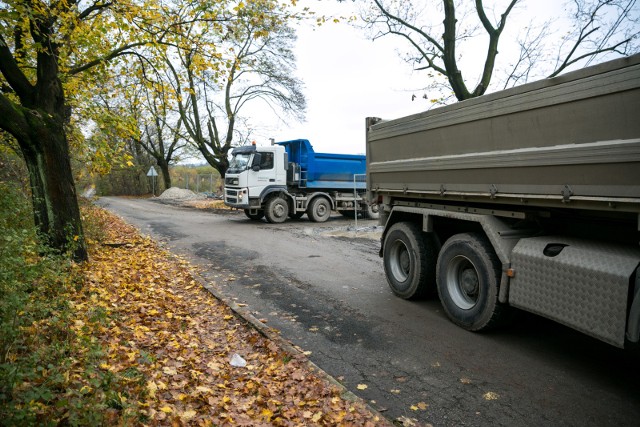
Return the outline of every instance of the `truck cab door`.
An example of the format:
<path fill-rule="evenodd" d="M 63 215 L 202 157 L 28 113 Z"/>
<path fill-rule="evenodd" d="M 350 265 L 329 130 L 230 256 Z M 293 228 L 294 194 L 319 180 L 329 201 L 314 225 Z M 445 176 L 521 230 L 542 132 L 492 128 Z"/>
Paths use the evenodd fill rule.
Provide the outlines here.
<path fill-rule="evenodd" d="M 260 153 L 256 153 L 254 156 L 251 169 L 256 174 L 256 178 L 257 182 L 261 184 L 265 184 L 271 182 L 275 182 L 274 159 L 274 153 L 270 152 L 264 152 Z"/>

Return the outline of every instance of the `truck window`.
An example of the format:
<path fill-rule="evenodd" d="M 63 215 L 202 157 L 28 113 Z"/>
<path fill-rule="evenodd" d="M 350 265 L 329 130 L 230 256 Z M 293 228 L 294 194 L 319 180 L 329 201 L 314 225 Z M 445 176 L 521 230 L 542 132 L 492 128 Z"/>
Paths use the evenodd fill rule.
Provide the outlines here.
<path fill-rule="evenodd" d="M 274 165 L 274 153 L 267 152 L 267 153 L 263 152 L 262 154 L 261 152 L 260 170 L 264 170 L 273 169 Z"/>
<path fill-rule="evenodd" d="M 249 153 L 239 153 L 234 155 L 229 164 L 228 172 L 233 173 L 239 173 L 247 169 L 247 167 L 251 154 Z"/>

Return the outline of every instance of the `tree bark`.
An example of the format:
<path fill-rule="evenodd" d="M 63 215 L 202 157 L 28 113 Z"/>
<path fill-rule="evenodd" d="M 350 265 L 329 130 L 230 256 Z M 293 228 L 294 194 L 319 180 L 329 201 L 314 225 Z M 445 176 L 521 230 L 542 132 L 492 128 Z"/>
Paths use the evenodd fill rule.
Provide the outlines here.
<path fill-rule="evenodd" d="M 84 261 L 88 259 L 76 193 L 69 156 L 68 143 L 63 125 L 50 116 L 37 110 L 22 110 L 27 127 L 21 135 L 15 135 L 28 170 L 33 205 L 34 223 L 41 237 L 47 245 L 61 252 L 72 251 L 73 258 L 77 261 Z"/>
<path fill-rule="evenodd" d="M 171 179 L 169 171 L 169 166 L 168 162 L 163 159 L 162 160 L 158 159 L 157 159 L 157 163 L 161 171 L 162 176 L 165 189 L 167 189 L 171 188 Z"/>
<path fill-rule="evenodd" d="M 71 251 L 73 258 L 78 261 L 84 261 L 88 259 L 69 155 L 69 146 L 64 127 L 66 104 L 58 67 L 58 48 L 52 35 L 53 20 L 39 19 L 32 22 L 32 38 L 46 48 L 37 51 L 36 70 L 37 81 L 34 85 L 26 78 L 4 40 L 0 37 L 0 70 L 18 98 L 19 103 L 0 93 L 0 128 L 15 136 L 28 169 L 32 198 L 35 226 L 47 245 L 61 253 Z"/>

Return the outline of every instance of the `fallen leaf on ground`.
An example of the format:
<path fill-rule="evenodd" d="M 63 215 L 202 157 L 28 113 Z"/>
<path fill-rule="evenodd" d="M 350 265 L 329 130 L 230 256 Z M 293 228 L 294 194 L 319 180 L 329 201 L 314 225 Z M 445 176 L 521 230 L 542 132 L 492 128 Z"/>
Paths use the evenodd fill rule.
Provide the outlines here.
<path fill-rule="evenodd" d="M 151 239 L 140 235 L 135 228 L 103 210 L 92 207 L 90 214 L 101 217 L 104 227 L 102 241 L 128 243 L 123 246 L 114 247 L 102 245 L 98 239 L 89 245 L 90 262 L 78 266 L 84 277 L 83 287 L 72 301 L 76 317 L 74 326 L 94 332 L 95 345 L 102 346 L 104 358 L 94 365 L 126 377 L 126 388 L 118 396 L 120 408 L 110 412 L 110 418 L 121 419 L 113 424 L 125 424 L 129 413 L 135 409 L 144 415 L 146 425 L 252 425 L 263 424 L 294 425 L 359 425 L 368 426 L 388 424 L 360 403 L 342 398 L 342 389 L 329 383 L 311 371 L 302 355 L 286 353 L 273 342 L 245 323 L 198 282 L 191 266 L 163 249 Z M 247 366 L 243 369 L 234 368 L 227 362 L 234 353 L 246 355 Z M 363 390 L 368 387 L 362 383 L 357 389 Z"/>
<path fill-rule="evenodd" d="M 483 397 L 486 400 L 497 400 L 499 399 L 499 395 L 496 393 L 491 391 L 484 394 Z"/>

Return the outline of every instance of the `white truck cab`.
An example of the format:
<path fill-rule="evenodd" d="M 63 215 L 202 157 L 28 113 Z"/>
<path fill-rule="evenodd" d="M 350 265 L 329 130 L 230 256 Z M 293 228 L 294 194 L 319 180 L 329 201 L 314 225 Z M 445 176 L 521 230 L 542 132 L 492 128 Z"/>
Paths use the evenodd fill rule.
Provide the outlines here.
<path fill-rule="evenodd" d="M 305 213 L 312 222 L 326 222 L 334 210 L 345 216 L 352 218 L 356 215 L 369 216 L 375 215 L 374 209 L 362 199 L 366 191 L 365 182 L 356 182 L 357 175 L 364 176 L 366 159 L 364 155 L 316 153 L 307 139 L 278 142 L 266 147 L 244 146 L 235 148 L 232 152 L 233 157 L 225 177 L 225 204 L 231 207 L 243 209 L 248 218 L 259 221 L 264 217 L 271 223 L 283 223 L 287 218 L 300 219 Z"/>
<path fill-rule="evenodd" d="M 286 172 L 287 162 L 285 149 L 281 146 L 274 146 L 258 147 L 252 145 L 235 148 L 232 152 L 233 156 L 225 176 L 225 203 L 232 207 L 243 209 L 259 208 L 261 201 L 265 195 L 275 191 L 286 190 Z"/>

